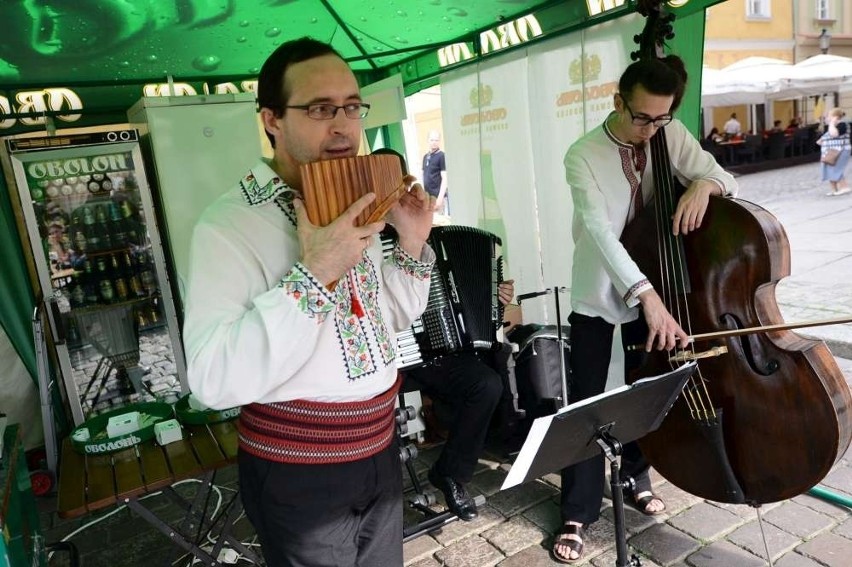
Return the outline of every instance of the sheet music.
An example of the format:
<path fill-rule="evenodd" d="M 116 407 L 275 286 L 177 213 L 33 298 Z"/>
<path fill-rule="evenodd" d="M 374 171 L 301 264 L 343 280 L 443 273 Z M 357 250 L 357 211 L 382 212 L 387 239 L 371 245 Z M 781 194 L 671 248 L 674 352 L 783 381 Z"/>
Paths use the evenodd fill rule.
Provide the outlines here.
<path fill-rule="evenodd" d="M 536 419 L 533 423 L 522 448 L 516 460 L 512 463 L 511 468 L 500 490 L 504 490 L 523 483 L 529 473 L 531 467 L 540 450 L 541 446 L 555 419 L 569 411 L 576 411 L 580 408 L 593 404 L 605 398 L 622 394 L 634 388 L 648 385 L 663 378 L 679 372 L 690 366 L 695 366 L 696 362 L 688 362 L 669 373 L 640 379 L 633 383 L 615 388 L 559 409 L 556 413 Z"/>

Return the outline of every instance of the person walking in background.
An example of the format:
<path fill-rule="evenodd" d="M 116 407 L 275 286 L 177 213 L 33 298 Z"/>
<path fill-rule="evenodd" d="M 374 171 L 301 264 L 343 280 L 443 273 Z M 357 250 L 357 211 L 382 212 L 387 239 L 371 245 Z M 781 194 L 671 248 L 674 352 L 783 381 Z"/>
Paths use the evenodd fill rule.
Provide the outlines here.
<path fill-rule="evenodd" d="M 839 108 L 834 108 L 828 112 L 826 132 L 816 142 L 821 147 L 822 181 L 830 182 L 831 190 L 825 195 L 836 196 L 852 192 L 845 178 L 845 170 L 850 158 L 850 132 L 848 123 L 844 120 L 845 112 Z"/>
<path fill-rule="evenodd" d="M 306 37 L 281 44 L 264 62 L 258 78 L 257 94 L 260 116 L 274 151 L 272 159 L 262 159 L 202 214 L 192 237 L 184 332 L 190 388 L 197 399 L 210 408 L 240 407 L 238 467 L 240 494 L 245 512 L 257 532 L 267 565 L 279 567 L 319 567 L 403 565 L 402 475 L 395 437 L 394 405 L 399 386 L 395 332 L 408 328 L 427 304 L 434 253 L 427 244 L 434 208 L 423 188 L 414 183 L 387 215 L 400 237 L 386 260 L 377 236 L 385 222 L 357 226 L 354 219 L 376 198 L 372 193 L 361 197 L 325 228 L 310 223 L 302 199 L 301 164 L 357 155 L 369 105 L 363 102 L 354 73 L 332 46 Z M 335 188 L 327 183 L 320 188 L 333 197 Z M 399 180 L 409 185 L 413 176 Z"/>
<path fill-rule="evenodd" d="M 447 176 L 445 158 L 445 154 L 440 148 L 440 143 L 441 137 L 438 131 L 433 130 L 429 132 L 428 139 L 430 151 L 424 155 L 422 168 L 423 172 L 423 184 L 424 188 L 429 195 L 435 198 L 435 210 L 448 214 L 447 197 Z"/>
<path fill-rule="evenodd" d="M 741 134 L 742 131 L 740 122 L 737 119 L 736 113 L 732 113 L 728 121 L 723 125 L 723 130 L 725 134 L 728 138 Z"/>

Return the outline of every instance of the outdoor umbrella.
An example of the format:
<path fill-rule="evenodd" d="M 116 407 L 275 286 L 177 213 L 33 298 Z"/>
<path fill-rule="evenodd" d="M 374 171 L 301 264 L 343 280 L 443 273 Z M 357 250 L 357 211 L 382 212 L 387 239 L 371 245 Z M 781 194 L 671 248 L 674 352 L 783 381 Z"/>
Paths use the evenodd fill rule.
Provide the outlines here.
<path fill-rule="evenodd" d="M 802 61 L 787 69 L 781 80 L 781 90 L 789 96 L 799 96 L 818 95 L 830 92 L 852 90 L 852 59 L 840 56 L 827 54 L 818 54 Z"/>
<path fill-rule="evenodd" d="M 704 79 L 702 86 L 702 106 L 724 106 L 740 104 L 762 104 L 770 97 L 777 98 L 781 84 L 781 78 L 789 72 L 791 64 L 783 60 L 764 57 L 748 57 L 719 70 L 705 68 L 703 75 Z"/>

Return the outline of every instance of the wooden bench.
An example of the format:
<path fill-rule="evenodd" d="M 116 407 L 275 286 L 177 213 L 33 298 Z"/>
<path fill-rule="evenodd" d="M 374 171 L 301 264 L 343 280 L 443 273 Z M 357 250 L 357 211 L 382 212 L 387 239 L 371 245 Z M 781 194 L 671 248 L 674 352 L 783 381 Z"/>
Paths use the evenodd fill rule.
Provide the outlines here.
<path fill-rule="evenodd" d="M 62 518 L 75 518 L 118 504 L 127 505 L 182 548 L 192 553 L 207 565 L 220 565 L 217 559 L 220 549 L 226 544 L 256 562 L 260 559 L 231 535 L 231 529 L 241 510 L 238 494 L 234 496 L 233 501 L 214 517 L 206 509 L 216 470 L 236 461 L 238 441 L 235 422 L 228 421 L 214 424 L 184 426 L 182 440 L 161 446 L 153 439 L 114 453 L 93 455 L 83 455 L 72 447 L 70 438 L 65 439 L 62 446 L 57 501 L 58 515 Z M 184 519 L 176 526 L 170 525 L 141 503 L 140 497 L 160 491 L 164 492 L 185 509 Z M 221 529 L 214 535 L 216 542 L 211 553 L 201 549 L 193 538 L 203 532 L 197 528 L 207 521 L 211 527 L 221 524 Z M 202 480 L 192 502 L 186 500 L 174 491 L 175 482 L 198 477 Z M 224 514 L 225 522 L 220 522 Z"/>

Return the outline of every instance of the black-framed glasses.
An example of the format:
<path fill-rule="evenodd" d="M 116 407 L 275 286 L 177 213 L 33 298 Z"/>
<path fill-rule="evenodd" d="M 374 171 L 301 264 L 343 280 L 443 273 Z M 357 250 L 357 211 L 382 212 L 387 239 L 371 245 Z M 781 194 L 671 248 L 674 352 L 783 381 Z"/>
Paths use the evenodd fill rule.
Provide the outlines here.
<path fill-rule="evenodd" d="M 624 97 L 621 97 L 622 100 L 631 117 L 631 122 L 633 125 L 643 127 L 648 125 L 652 125 L 657 128 L 663 127 L 669 124 L 673 120 L 673 116 L 669 114 L 663 115 L 656 117 L 652 117 L 645 115 L 635 115 Z"/>
<path fill-rule="evenodd" d="M 304 110 L 309 118 L 316 120 L 333 120 L 337 115 L 338 111 L 342 109 L 347 118 L 352 119 L 362 119 L 367 116 L 370 108 L 370 103 L 351 103 L 340 106 L 327 103 L 316 103 L 305 105 L 288 105 L 283 108 Z"/>

